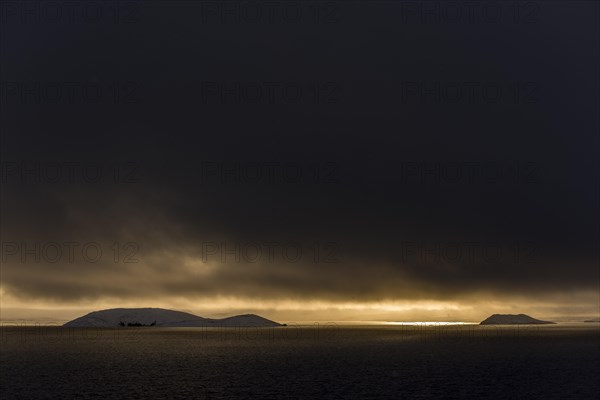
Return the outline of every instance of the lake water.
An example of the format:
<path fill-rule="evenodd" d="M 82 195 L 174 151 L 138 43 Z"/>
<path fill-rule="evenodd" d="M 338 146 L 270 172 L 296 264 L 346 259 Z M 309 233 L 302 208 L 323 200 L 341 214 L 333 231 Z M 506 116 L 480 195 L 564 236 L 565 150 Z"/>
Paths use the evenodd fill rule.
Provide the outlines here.
<path fill-rule="evenodd" d="M 2 399 L 242 399 L 257 398 L 280 399 L 555 399 L 598 399 L 600 392 L 600 332 L 598 324 L 515 327 L 453 326 L 347 326 L 324 324 L 259 329 L 145 328 L 98 329 L 72 329 L 56 327 L 1 327 L 0 378 Z"/>

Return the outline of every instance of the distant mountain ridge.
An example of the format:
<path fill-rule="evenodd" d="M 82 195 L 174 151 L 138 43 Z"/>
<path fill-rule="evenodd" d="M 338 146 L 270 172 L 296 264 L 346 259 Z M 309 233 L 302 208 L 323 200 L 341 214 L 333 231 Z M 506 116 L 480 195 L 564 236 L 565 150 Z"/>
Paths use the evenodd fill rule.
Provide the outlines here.
<path fill-rule="evenodd" d="M 545 321 L 540 320 L 536 319 L 524 314 L 494 314 L 480 323 L 480 325 L 501 325 L 524 324 L 555 324 L 555 322 Z"/>
<path fill-rule="evenodd" d="M 117 308 L 111 309 L 96 311 L 75 319 L 64 324 L 65 327 L 109 327 L 132 326 L 180 327 L 271 327 L 282 326 L 281 324 L 253 314 L 239 315 L 221 319 L 213 319 L 200 317 L 189 313 L 158 308 Z"/>

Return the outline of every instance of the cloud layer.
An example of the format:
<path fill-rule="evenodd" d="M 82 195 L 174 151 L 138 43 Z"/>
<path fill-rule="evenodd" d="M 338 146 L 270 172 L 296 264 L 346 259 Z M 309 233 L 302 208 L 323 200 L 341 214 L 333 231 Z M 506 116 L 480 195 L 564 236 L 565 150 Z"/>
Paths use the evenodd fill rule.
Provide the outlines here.
<path fill-rule="evenodd" d="M 3 38 L 3 109 L 1 191 L 2 290 L 4 308 L 46 303 L 59 307 L 153 303 L 203 309 L 212 299 L 214 312 L 230 308 L 296 309 L 303 304 L 320 316 L 357 315 L 364 305 L 377 305 L 370 315 L 427 315 L 427 304 L 444 304 L 441 314 L 474 315 L 469 309 L 493 300 L 495 309 L 528 303 L 552 314 L 591 313 L 598 302 L 598 179 L 597 162 L 598 57 L 589 38 L 595 36 L 593 4 L 577 6 L 566 16 L 550 3 L 531 25 L 399 23 L 392 4 L 364 11 L 352 4 L 337 4 L 340 18 L 328 24 L 263 24 L 187 23 L 195 11 L 147 5 L 135 24 L 10 24 Z M 551 48 L 546 38 L 560 34 Z M 421 304 L 413 314 L 407 304 Z"/>

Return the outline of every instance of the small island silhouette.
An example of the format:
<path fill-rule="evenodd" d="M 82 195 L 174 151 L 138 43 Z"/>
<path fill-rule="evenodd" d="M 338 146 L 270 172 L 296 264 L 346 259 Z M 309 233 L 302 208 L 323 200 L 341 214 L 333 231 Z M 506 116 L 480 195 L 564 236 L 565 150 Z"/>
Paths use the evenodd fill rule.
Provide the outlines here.
<path fill-rule="evenodd" d="M 540 320 L 536 319 L 524 314 L 494 314 L 480 323 L 480 325 L 503 325 L 526 324 L 555 324 L 555 322 L 545 321 Z"/>

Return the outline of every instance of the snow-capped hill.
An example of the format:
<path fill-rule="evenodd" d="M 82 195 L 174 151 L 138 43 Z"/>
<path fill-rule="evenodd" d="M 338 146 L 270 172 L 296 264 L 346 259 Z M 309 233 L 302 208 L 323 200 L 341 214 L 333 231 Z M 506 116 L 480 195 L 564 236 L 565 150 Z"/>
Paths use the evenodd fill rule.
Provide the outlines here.
<path fill-rule="evenodd" d="M 546 321 L 538 320 L 527 315 L 523 314 L 494 314 L 480 323 L 480 325 L 501 325 L 524 324 L 555 324 L 555 322 Z"/>
<path fill-rule="evenodd" d="M 163 326 L 174 323 L 203 320 L 204 319 L 195 315 L 183 312 L 169 310 L 157 308 L 134 308 L 130 309 L 124 308 L 117 308 L 92 312 L 86 315 L 66 323 L 64 326 L 73 327 L 105 327 L 128 326 L 128 324 L 137 324 L 145 326 Z"/>
<path fill-rule="evenodd" d="M 103 327 L 136 326 L 179 327 L 269 327 L 280 326 L 280 324 L 261 317 L 256 315 L 250 314 L 230 317 L 222 319 L 210 319 L 183 312 L 157 308 L 118 308 L 93 312 L 68 322 L 63 326 L 68 327 Z"/>

